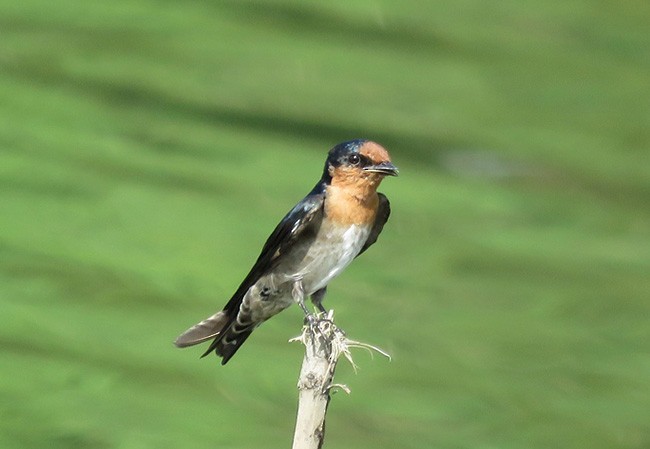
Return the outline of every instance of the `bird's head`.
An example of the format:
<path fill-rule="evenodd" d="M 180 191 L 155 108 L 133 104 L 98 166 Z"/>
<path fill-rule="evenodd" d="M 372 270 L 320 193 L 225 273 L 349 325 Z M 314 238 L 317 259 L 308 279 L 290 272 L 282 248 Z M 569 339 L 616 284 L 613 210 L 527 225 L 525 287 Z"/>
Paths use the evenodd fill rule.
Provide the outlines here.
<path fill-rule="evenodd" d="M 325 166 L 324 177 L 327 182 L 333 185 L 354 185 L 359 187 L 366 186 L 376 188 L 385 176 L 398 176 L 398 168 L 392 164 L 389 154 L 381 145 L 367 140 L 359 139 L 338 144 L 330 150 Z"/>

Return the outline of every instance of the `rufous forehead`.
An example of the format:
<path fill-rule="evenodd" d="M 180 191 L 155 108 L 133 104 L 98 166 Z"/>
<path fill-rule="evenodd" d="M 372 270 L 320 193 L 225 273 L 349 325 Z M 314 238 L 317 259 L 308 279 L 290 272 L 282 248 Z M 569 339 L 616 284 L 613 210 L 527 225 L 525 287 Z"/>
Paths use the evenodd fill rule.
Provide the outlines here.
<path fill-rule="evenodd" d="M 367 157 L 371 160 L 376 163 L 385 162 L 391 162 L 390 156 L 386 149 L 380 145 L 372 141 L 368 141 L 363 143 L 359 149 L 360 154 Z"/>

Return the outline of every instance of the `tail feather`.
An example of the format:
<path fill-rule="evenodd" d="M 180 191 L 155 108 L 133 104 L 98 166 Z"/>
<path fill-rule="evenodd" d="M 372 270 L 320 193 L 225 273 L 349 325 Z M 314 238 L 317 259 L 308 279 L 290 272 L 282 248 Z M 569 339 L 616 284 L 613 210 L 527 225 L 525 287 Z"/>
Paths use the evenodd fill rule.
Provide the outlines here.
<path fill-rule="evenodd" d="M 259 323 L 252 322 L 248 308 L 244 307 L 243 314 L 241 310 L 235 318 L 229 316 L 226 310 L 221 311 L 193 326 L 178 337 L 175 342 L 175 345 L 180 348 L 192 346 L 214 338 L 207 350 L 201 357 L 204 357 L 214 351 L 216 355 L 222 357 L 221 365 L 225 365 L 247 339 Z"/>
<path fill-rule="evenodd" d="M 231 319 L 224 311 L 220 311 L 190 328 L 179 336 L 174 342 L 176 346 L 181 348 L 195 345 L 219 336 L 227 325 L 230 323 Z"/>
<path fill-rule="evenodd" d="M 223 358 L 222 365 L 225 365 L 228 361 L 237 351 L 260 323 L 256 323 L 251 320 L 250 311 L 245 302 L 237 316 L 226 325 L 223 330 L 210 345 L 206 352 L 201 356 L 204 357 L 213 351 L 219 356 Z"/>
<path fill-rule="evenodd" d="M 237 351 L 251 334 L 255 328 L 250 328 L 242 332 L 234 332 L 234 326 L 232 326 L 221 336 L 220 336 L 213 341 L 208 349 L 201 357 L 204 357 L 214 351 L 216 355 L 222 357 L 221 365 L 224 365 L 234 356 Z"/>

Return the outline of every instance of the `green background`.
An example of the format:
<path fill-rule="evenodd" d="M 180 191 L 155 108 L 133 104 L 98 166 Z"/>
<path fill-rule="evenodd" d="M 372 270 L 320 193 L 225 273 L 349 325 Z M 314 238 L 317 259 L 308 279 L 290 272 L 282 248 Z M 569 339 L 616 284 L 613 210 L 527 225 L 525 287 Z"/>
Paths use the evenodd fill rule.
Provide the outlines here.
<path fill-rule="evenodd" d="M 326 448 L 650 448 L 650 5 L 645 1 L 419 1 L 355 0 L 322 2 L 290 1 L 0 1 L 0 448 L 282 448 L 291 445 L 302 347 L 286 341 L 301 331 L 301 310 L 292 308 L 262 326 L 225 368 L 214 357 L 198 360 L 202 348 L 176 350 L 171 343 L 182 330 L 222 307 L 250 267 L 275 223 L 317 182 L 329 147 L 357 136 L 376 140 L 388 148 L 402 176 L 385 180 L 381 189 L 391 199 L 393 214 L 378 243 L 331 284 L 327 302 L 350 337 L 382 347 L 393 355 L 392 362 L 357 351 L 358 375 L 342 362 L 336 378 L 353 390 L 333 397 L 328 418 Z"/>

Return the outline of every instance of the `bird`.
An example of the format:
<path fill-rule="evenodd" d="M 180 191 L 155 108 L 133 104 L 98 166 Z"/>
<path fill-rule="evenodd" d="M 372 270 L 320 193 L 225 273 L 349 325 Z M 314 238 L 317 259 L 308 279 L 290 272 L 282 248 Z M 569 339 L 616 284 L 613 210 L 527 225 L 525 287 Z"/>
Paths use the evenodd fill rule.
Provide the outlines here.
<path fill-rule="evenodd" d="M 287 213 L 269 236 L 251 270 L 222 310 L 193 326 L 179 336 L 174 343 L 182 348 L 213 340 L 202 357 L 213 352 L 222 358 L 221 364 L 225 365 L 258 326 L 294 303 L 298 303 L 307 318 L 313 317 L 304 303 L 307 296 L 320 312 L 327 313 L 322 303 L 329 282 L 337 276 L 357 257 L 375 243 L 390 215 L 390 203 L 384 194 L 376 191 L 385 176 L 397 176 L 399 172 L 386 149 L 376 142 L 363 139 L 357 139 L 338 144 L 329 151 L 321 178 L 310 192 Z"/>

